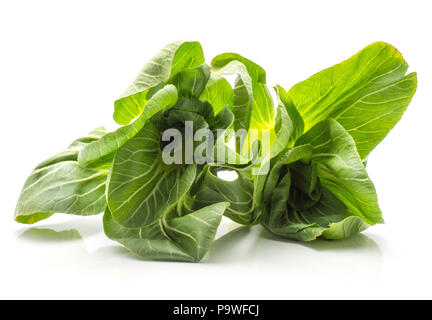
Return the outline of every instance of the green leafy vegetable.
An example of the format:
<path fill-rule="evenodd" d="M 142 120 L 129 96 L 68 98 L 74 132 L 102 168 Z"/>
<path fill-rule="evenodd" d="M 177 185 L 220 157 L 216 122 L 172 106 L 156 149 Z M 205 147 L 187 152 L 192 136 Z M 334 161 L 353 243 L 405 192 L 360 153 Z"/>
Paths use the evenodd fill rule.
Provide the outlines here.
<path fill-rule="evenodd" d="M 383 220 L 374 186 L 367 173 L 365 166 L 368 155 L 400 119 L 416 91 L 416 73 L 406 74 L 408 66 L 398 51 L 390 45 L 382 42 L 373 43 L 352 57 L 297 84 L 287 91 L 276 85 L 277 109 L 266 84 L 266 73 L 262 67 L 238 54 L 226 53 L 216 56 L 208 67 L 200 43 L 191 41 L 178 41 L 169 44 L 147 63 L 134 81 L 114 104 L 114 119 L 121 126 L 112 133 L 100 128 L 75 141 L 66 149 L 38 165 L 27 179 L 17 204 L 15 220 L 22 223 L 35 223 L 58 212 L 85 216 L 105 212 L 103 219 L 104 231 L 108 238 L 118 242 L 143 259 L 170 260 L 196 262 L 204 257 L 213 243 L 223 215 L 240 224 L 250 226 L 260 224 L 277 236 L 300 241 L 310 241 L 320 238 L 335 240 L 349 237 Z M 236 178 L 230 181 L 220 178 L 223 171 L 230 171 Z M 233 88 L 223 75 L 237 75 Z"/>

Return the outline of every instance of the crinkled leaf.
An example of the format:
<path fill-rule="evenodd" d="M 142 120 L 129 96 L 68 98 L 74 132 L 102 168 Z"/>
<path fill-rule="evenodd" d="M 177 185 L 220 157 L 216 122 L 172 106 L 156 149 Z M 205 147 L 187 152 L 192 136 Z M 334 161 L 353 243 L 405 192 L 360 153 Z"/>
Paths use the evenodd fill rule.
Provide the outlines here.
<path fill-rule="evenodd" d="M 310 241 L 320 237 L 331 239 L 340 239 L 350 236 L 363 230 L 369 225 L 382 222 L 381 212 L 377 200 L 375 189 L 367 174 L 362 162 L 357 152 L 353 139 L 337 121 L 330 119 L 319 123 L 297 140 L 295 147 L 281 154 L 272 161 L 272 168 L 266 180 L 262 198 L 262 223 L 273 233 L 279 236 L 302 241 Z"/>
<path fill-rule="evenodd" d="M 175 210 L 172 211 L 163 218 L 141 228 L 127 228 L 115 222 L 109 210 L 106 211 L 104 217 L 104 229 L 105 233 L 109 238 L 122 244 L 132 252 L 142 258 L 156 260 L 170 260 L 194 262 L 200 261 L 213 243 L 215 236 L 223 214 L 229 203 L 224 202 L 207 206 L 183 216 L 176 216 Z"/>
<path fill-rule="evenodd" d="M 350 215 L 343 204 L 329 191 L 323 187 L 319 201 L 309 208 L 304 210 L 297 210 L 287 205 L 292 190 L 290 173 L 287 173 L 281 180 L 273 191 L 270 208 L 264 207 L 263 224 L 273 233 L 282 237 L 300 241 L 312 241 L 319 237 L 330 239 L 343 239 L 362 231 L 368 226 L 361 217 Z M 266 211 L 271 209 L 271 212 Z"/>
<path fill-rule="evenodd" d="M 332 192 L 337 198 L 341 200 L 352 214 L 362 217 L 368 224 L 383 223 L 381 212 L 379 207 L 375 188 L 369 177 L 357 151 L 354 140 L 338 122 L 332 119 L 321 122 L 315 126 L 304 135 L 297 140 L 296 146 L 308 144 L 313 147 L 312 161 L 318 164 L 318 175 L 322 184 Z"/>
<path fill-rule="evenodd" d="M 250 225 L 255 223 L 257 219 L 254 202 L 254 184 L 250 168 L 234 170 L 238 173 L 238 178 L 232 181 L 223 180 L 217 176 L 217 170 L 230 170 L 221 166 L 216 167 L 210 166 L 206 168 L 203 179 L 195 196 L 195 205 L 202 207 L 211 204 L 225 201 L 230 203 L 230 206 L 226 210 L 225 215 L 236 222 L 246 225 Z"/>
<path fill-rule="evenodd" d="M 263 200 L 268 203 L 271 199 L 272 193 L 277 184 L 281 178 L 285 166 L 295 162 L 300 161 L 304 163 L 310 163 L 312 156 L 313 151 L 311 145 L 302 145 L 291 149 L 284 153 L 279 155 L 273 162 L 272 166 L 267 178 L 263 192 Z"/>

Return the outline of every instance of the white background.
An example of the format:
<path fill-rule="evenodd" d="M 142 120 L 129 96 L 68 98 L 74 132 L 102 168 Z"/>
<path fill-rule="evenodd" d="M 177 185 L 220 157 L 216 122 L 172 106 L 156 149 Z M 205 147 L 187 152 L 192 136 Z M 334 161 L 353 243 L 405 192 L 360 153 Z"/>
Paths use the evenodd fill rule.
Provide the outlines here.
<path fill-rule="evenodd" d="M 259 299 L 318 298 L 432 298 L 432 251 L 431 166 L 432 76 L 431 7 L 427 1 L 257 1 L 111 1 L 17 1 L 1 1 L 0 8 L 0 128 L 1 132 L 0 183 L 0 298 L 190 298 Z M 237 52 L 255 61 L 266 69 L 269 85 L 280 84 L 286 88 L 322 69 L 345 59 L 376 40 L 388 41 L 401 51 L 413 71 L 418 71 L 418 87 L 416 95 L 400 123 L 372 153 L 368 163 L 368 171 L 376 186 L 386 224 L 373 227 L 363 234 L 341 242 L 319 241 L 307 244 L 272 239 L 258 227 L 238 230 L 218 240 L 203 263 L 146 262 L 131 256 L 125 249 L 105 238 L 102 231 L 101 216 L 87 218 L 59 215 L 33 226 L 20 225 L 13 221 L 14 207 L 25 179 L 37 163 L 67 146 L 73 139 L 100 125 L 116 128 L 112 118 L 113 102 L 132 81 L 145 62 L 169 42 L 185 38 L 202 42 L 208 63 L 216 54 L 228 51 Z M 233 226 L 225 220 L 220 235 Z"/>

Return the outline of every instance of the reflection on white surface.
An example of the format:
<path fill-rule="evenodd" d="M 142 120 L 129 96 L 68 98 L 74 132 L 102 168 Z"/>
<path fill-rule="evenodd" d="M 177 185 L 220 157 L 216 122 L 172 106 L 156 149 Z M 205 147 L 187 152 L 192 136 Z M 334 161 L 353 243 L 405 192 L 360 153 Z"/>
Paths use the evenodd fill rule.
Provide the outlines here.
<path fill-rule="evenodd" d="M 14 274 L 33 275 L 32 286 L 15 294 L 38 298 L 38 285 L 51 286 L 52 290 L 44 290 L 44 297 L 90 298 L 95 296 L 110 298 L 273 298 L 331 297 L 344 292 L 348 288 L 354 286 L 373 286 L 378 283 L 383 263 L 383 256 L 377 243 L 365 235 L 359 235 L 344 241 L 317 241 L 307 244 L 278 239 L 259 226 L 251 227 L 240 227 L 227 219 L 223 220 L 219 236 L 206 258 L 200 264 L 169 262 L 145 261 L 136 257 L 119 245 L 106 239 L 103 233 L 100 217 L 70 219 L 64 222 L 42 224 L 36 227 L 23 228 L 18 232 L 15 253 Z M 58 286 L 74 287 L 73 291 L 59 290 Z M 82 294 L 68 296 L 68 292 L 78 291 Z M 126 290 L 131 287 L 143 290 Z"/>

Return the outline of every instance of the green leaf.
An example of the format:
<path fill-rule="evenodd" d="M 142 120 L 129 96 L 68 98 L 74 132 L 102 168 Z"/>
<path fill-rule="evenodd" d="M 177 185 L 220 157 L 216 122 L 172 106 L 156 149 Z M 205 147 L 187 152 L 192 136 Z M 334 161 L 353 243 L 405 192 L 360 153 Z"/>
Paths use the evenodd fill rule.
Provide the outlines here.
<path fill-rule="evenodd" d="M 234 121 L 234 117 L 233 113 L 229 110 L 228 106 L 227 106 L 217 113 L 214 120 L 210 125 L 213 131 L 217 133 L 218 128 L 220 130 L 227 129 L 232 126 L 232 125 Z M 215 137 L 216 139 L 216 134 Z"/>
<path fill-rule="evenodd" d="M 312 147 L 309 145 L 303 145 L 290 149 L 284 153 L 282 153 L 276 158 L 272 162 L 270 171 L 266 177 L 265 186 L 262 193 L 262 200 L 267 203 L 271 201 L 271 197 L 275 187 L 280 180 L 284 172 L 286 166 L 299 161 L 305 163 L 310 163 L 312 155 Z"/>
<path fill-rule="evenodd" d="M 177 41 L 168 45 L 163 49 L 145 65 L 134 81 L 129 87 L 115 102 L 114 120 L 121 125 L 129 124 L 131 120 L 140 115 L 148 99 L 149 90 L 167 82 L 172 77 L 184 70 L 191 69 L 198 67 L 204 63 L 204 58 L 201 45 L 197 42 L 181 41 Z"/>
<path fill-rule="evenodd" d="M 277 156 L 272 162 L 272 167 L 265 183 L 262 198 L 262 222 L 265 227 L 276 235 L 300 241 L 310 241 L 320 237 L 331 239 L 342 239 L 364 230 L 369 225 L 382 222 L 381 212 L 378 205 L 375 189 L 367 174 L 362 162 L 357 152 L 353 139 L 337 121 L 330 119 L 319 123 L 297 140 L 295 147 Z"/>
<path fill-rule="evenodd" d="M 264 83 L 257 82 L 257 84 L 253 83 L 253 105 L 251 117 L 250 129 L 272 129 L 275 124 L 275 109 L 274 105 L 273 100 L 267 87 Z"/>
<path fill-rule="evenodd" d="M 195 99 L 191 99 L 179 98 L 176 104 L 169 110 L 160 116 L 163 116 L 155 122 L 161 131 L 170 128 L 176 128 L 182 131 L 185 125 L 185 121 L 192 121 L 194 129 L 200 129 L 209 128 L 211 124 L 215 121 L 215 119 L 212 107 L 208 102 Z"/>
<path fill-rule="evenodd" d="M 249 129 L 253 105 L 253 91 L 252 80 L 245 66 L 240 62 L 235 59 L 222 67 L 217 64 L 217 57 L 212 61 L 211 68 L 212 73 L 218 76 L 228 74 L 239 74 L 234 86 L 232 110 L 235 116 L 234 126 L 234 130 Z"/>
<path fill-rule="evenodd" d="M 287 94 L 279 94 L 282 102 L 291 101 L 305 120 L 305 132 L 322 120 L 329 118 L 335 118 L 355 140 L 360 157 L 364 160 L 372 149 L 383 139 L 399 120 L 406 109 L 416 90 L 417 81 L 415 72 L 405 75 L 408 66 L 399 52 L 392 46 L 383 42 L 377 42 L 368 46 L 347 60 L 332 67 L 328 68 L 293 86 Z"/>
<path fill-rule="evenodd" d="M 238 175 L 237 179 L 231 181 L 223 180 L 217 176 L 217 172 L 221 170 L 232 170 L 231 168 L 222 166 L 208 166 L 204 171 L 204 176 L 201 182 L 195 197 L 195 205 L 201 207 L 212 204 L 225 201 L 231 203 L 224 215 L 237 222 L 244 225 L 251 225 L 256 223 L 257 217 L 257 212 L 255 211 L 254 196 L 254 184 L 250 166 L 244 169 L 235 169 Z"/>
<path fill-rule="evenodd" d="M 294 240 L 307 242 L 321 237 L 332 240 L 339 240 L 347 238 L 360 232 L 365 230 L 368 226 L 361 217 L 355 216 L 349 216 L 344 207 L 328 190 L 324 189 L 319 202 L 312 207 L 301 212 L 295 211 L 291 209 L 288 213 L 286 211 L 278 210 L 284 199 L 277 197 L 289 194 L 280 185 L 274 192 L 274 212 L 271 213 L 272 220 L 267 222 L 267 227 L 273 233 L 280 236 Z"/>
<path fill-rule="evenodd" d="M 117 150 L 111 169 L 110 180 L 108 186 L 108 204 L 114 220 L 125 227 L 135 228 L 151 224 L 165 214 L 179 199 L 183 197 L 193 184 L 196 174 L 196 165 L 193 160 L 184 158 L 186 154 L 181 150 L 183 164 L 175 164 L 169 165 L 163 162 L 162 132 L 167 128 L 176 129 L 184 133 L 185 121 L 192 121 L 194 132 L 199 129 L 212 130 L 225 128 L 231 125 L 233 118 L 232 113 L 227 109 L 214 116 L 212 107 L 208 102 L 194 99 L 179 98 L 175 105 L 163 113 L 159 113 L 148 122 L 144 126 L 137 134 Z M 197 142 L 192 144 L 192 152 Z"/>
<path fill-rule="evenodd" d="M 175 216 L 174 212 L 167 216 L 165 225 L 168 236 L 176 242 L 181 244 L 182 249 L 192 257 L 192 261 L 200 261 L 213 243 L 224 212 L 229 205 L 226 201 L 207 206 L 181 217 Z"/>
<path fill-rule="evenodd" d="M 172 85 L 167 85 L 155 93 L 146 104 L 141 114 L 132 124 L 121 127 L 115 131 L 106 134 L 102 138 L 87 145 L 83 148 L 79 154 L 78 159 L 79 163 L 84 167 L 89 167 L 112 160 L 115 152 L 130 139 L 136 135 L 136 133 L 140 131 L 148 120 L 160 111 L 170 108 L 177 102 L 178 96 L 176 87 Z"/>
<path fill-rule="evenodd" d="M 285 149 L 289 147 L 294 144 L 297 134 L 297 125 L 290 116 L 287 110 L 284 106 L 280 105 L 279 104 L 278 108 L 275 127 L 274 126 L 275 136 L 274 141 L 272 142 L 270 150 L 270 158 L 274 158 L 276 156 Z"/>
<path fill-rule="evenodd" d="M 228 109 L 232 109 L 233 101 L 233 90 L 230 84 L 225 78 L 221 77 L 217 77 L 211 76 L 208 81 L 206 86 L 200 97 L 201 100 L 208 101 L 213 107 L 215 115 L 216 115 L 227 106 Z"/>
<path fill-rule="evenodd" d="M 290 123 L 284 126 L 283 123 L 279 126 L 286 127 L 285 130 L 289 130 L 289 142 L 294 143 L 297 139 L 299 137 L 304 133 L 304 123 L 303 119 L 299 113 L 291 100 L 287 95 L 287 94 L 283 88 L 279 86 L 275 86 L 274 88 L 278 97 L 279 107 L 283 107 L 288 115 Z M 276 131 L 279 136 L 278 128 L 279 122 L 277 118 L 276 127 Z"/>
<path fill-rule="evenodd" d="M 335 239 L 342 234 L 336 226 L 344 226 L 346 220 L 351 222 L 351 216 L 342 202 L 338 199 L 326 188 L 322 186 L 317 174 L 316 165 L 311 163 L 312 149 L 311 145 L 303 145 L 294 148 L 280 156 L 276 164 L 272 169 L 265 186 L 264 194 L 265 206 L 263 206 L 262 223 L 268 230 L 274 234 L 282 237 L 300 241 L 311 241 L 319 237 L 324 237 L 330 239 Z M 361 231 L 352 225 L 347 225 L 343 235 L 347 237 Z M 362 221 L 362 226 L 367 225 Z"/>
<path fill-rule="evenodd" d="M 327 188 L 339 199 L 344 203 L 350 213 L 361 217 L 369 224 L 382 223 L 383 221 L 377 199 L 376 191 L 374 186 L 367 173 L 358 153 L 353 139 L 337 121 L 330 119 L 318 124 L 297 140 L 296 146 L 308 144 L 313 147 L 312 161 L 318 164 L 318 175 L 323 185 Z"/>
<path fill-rule="evenodd" d="M 171 260 L 193 262 L 197 262 L 202 259 L 214 241 L 215 235 L 223 214 L 229 204 L 225 202 L 211 205 L 192 212 L 183 216 L 176 216 L 176 210 L 170 211 L 167 215 L 149 225 L 139 228 L 127 228 L 116 223 L 108 209 L 104 216 L 104 227 L 105 233 L 109 238 L 122 244 L 133 253 L 145 259 L 160 260 Z"/>
<path fill-rule="evenodd" d="M 175 128 L 181 131 L 184 130 L 185 121 L 192 121 L 194 131 L 201 129 L 211 129 L 216 139 L 217 130 L 223 130 L 229 128 L 232 124 L 234 120 L 234 114 L 226 107 L 215 116 L 212 106 L 208 101 L 204 101 L 197 99 L 193 99 L 179 98 L 176 104 L 170 109 L 154 118 L 153 121 L 161 131 L 162 131 L 168 128 Z"/>
<path fill-rule="evenodd" d="M 300 241 L 311 241 L 321 236 L 324 236 L 325 231 L 330 229 L 333 224 L 338 222 L 341 226 L 349 216 L 341 202 L 325 188 L 321 189 L 319 199 L 313 202 L 313 205 L 299 209 L 291 206 L 295 200 L 291 199 L 292 195 L 297 189 L 293 185 L 291 171 L 285 174 L 272 192 L 270 205 L 264 208 L 263 223 L 271 232 L 279 236 Z M 359 231 L 352 229 L 346 231 L 347 237 Z M 296 203 L 304 207 L 305 203 L 300 202 L 307 199 L 307 196 Z"/>
<path fill-rule="evenodd" d="M 126 227 L 133 228 L 149 225 L 158 219 L 188 191 L 194 181 L 196 173 L 196 165 L 185 166 L 181 165 L 166 165 L 162 159 L 162 153 L 160 145 L 161 135 L 158 129 L 150 122 L 145 125 L 141 131 L 123 145 L 116 153 L 111 170 L 107 193 L 108 205 L 116 222 Z"/>
<path fill-rule="evenodd" d="M 274 107 L 273 102 L 266 86 L 266 75 L 264 70 L 260 66 L 249 60 L 235 53 L 225 53 L 215 57 L 212 61 L 211 66 L 212 72 L 215 76 L 237 74 L 238 76 L 234 86 L 233 105 L 232 109 L 235 116 L 234 126 L 234 130 L 257 128 L 272 128 L 274 125 Z"/>
<path fill-rule="evenodd" d="M 57 212 L 84 216 L 97 214 L 102 212 L 106 209 L 105 190 L 105 186 L 108 170 L 105 168 L 98 168 L 90 169 L 81 167 L 77 161 L 78 152 L 89 143 L 96 141 L 105 133 L 105 128 L 98 128 L 87 136 L 77 139 L 70 145 L 68 149 L 46 160 L 37 166 L 28 178 L 24 186 L 19 199 L 15 213 L 15 220 L 21 223 L 31 224 L 47 218 Z"/>
<path fill-rule="evenodd" d="M 334 240 L 340 240 L 345 239 L 351 236 L 361 232 L 367 229 L 368 225 L 364 222 L 362 218 L 355 216 L 350 216 L 339 222 L 330 223 L 329 227 L 323 233 L 323 237 L 327 239 Z"/>
<path fill-rule="evenodd" d="M 198 99 L 205 89 L 210 76 L 210 70 L 208 65 L 206 64 L 194 69 L 188 69 L 178 73 L 172 78 L 168 82 L 172 84 L 177 88 L 179 93 L 179 97 L 188 98 L 196 98 Z"/>
<path fill-rule="evenodd" d="M 213 58 L 211 65 L 211 69 L 213 73 L 221 75 L 226 74 L 237 74 L 239 69 L 243 69 L 243 67 L 239 67 L 238 62 L 245 68 L 248 75 L 253 81 L 257 82 L 266 83 L 266 73 L 264 69 L 257 64 L 248 59 L 247 59 L 240 55 L 235 53 L 223 53 Z M 234 63 L 232 62 L 237 61 Z"/>

